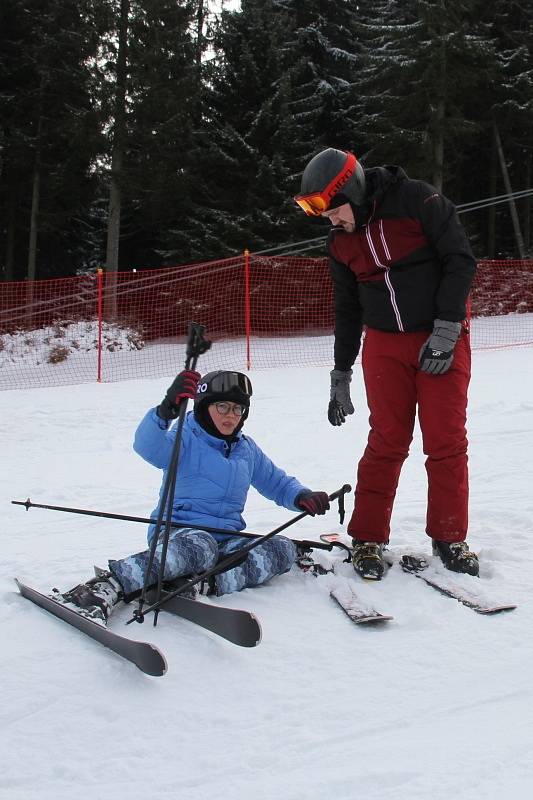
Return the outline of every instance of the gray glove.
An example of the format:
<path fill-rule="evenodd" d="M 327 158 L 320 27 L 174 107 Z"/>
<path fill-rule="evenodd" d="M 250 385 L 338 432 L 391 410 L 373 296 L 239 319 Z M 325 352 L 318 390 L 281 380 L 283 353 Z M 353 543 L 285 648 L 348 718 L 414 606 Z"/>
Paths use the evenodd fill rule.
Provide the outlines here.
<path fill-rule="evenodd" d="M 354 410 L 350 395 L 350 386 L 352 370 L 345 371 L 334 369 L 330 372 L 331 381 L 330 400 L 328 408 L 328 418 L 331 424 L 335 426 L 339 426 L 345 422 L 346 415 L 353 414 Z"/>
<path fill-rule="evenodd" d="M 448 371 L 452 363 L 454 348 L 461 332 L 461 323 L 435 319 L 433 332 L 421 348 L 419 356 L 420 370 L 435 375 L 441 375 Z"/>

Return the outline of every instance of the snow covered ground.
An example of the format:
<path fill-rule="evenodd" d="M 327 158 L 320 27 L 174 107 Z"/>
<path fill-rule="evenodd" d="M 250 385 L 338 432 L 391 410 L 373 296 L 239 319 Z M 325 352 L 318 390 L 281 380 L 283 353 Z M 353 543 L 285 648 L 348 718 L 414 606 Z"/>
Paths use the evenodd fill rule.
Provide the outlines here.
<path fill-rule="evenodd" d="M 493 596 L 518 603 L 517 611 L 484 618 L 393 567 L 382 583 L 355 586 L 363 598 L 395 619 L 385 627 L 364 630 L 351 624 L 328 596 L 329 587 L 350 577 L 350 565 L 341 565 L 339 575 L 316 578 L 296 570 L 264 586 L 212 602 L 250 609 L 261 619 L 264 640 L 256 649 L 240 649 L 178 618 L 161 614 L 157 629 L 150 624 L 124 626 L 132 607 L 118 611 L 110 626 L 118 632 L 157 643 L 169 661 L 168 675 L 153 679 L 20 597 L 12 580 L 15 575 L 40 589 L 67 588 L 92 574 L 92 566 L 145 547 L 145 525 L 17 507 L 12 499 L 141 515 L 151 512 L 161 475 L 131 451 L 133 431 L 147 408 L 159 402 L 169 379 L 0 392 L 2 456 L 0 481 L 3 513 L 0 585 L 1 605 L 0 799 L 15 800 L 190 798 L 197 800 L 390 800 L 527 800 L 533 791 L 533 639 L 531 635 L 533 555 L 533 402 L 532 349 L 524 347 L 515 350 L 475 352 L 470 400 L 471 546 L 480 553 L 481 582 Z M 339 430 L 327 423 L 328 368 L 284 369 L 252 372 L 254 407 L 246 429 L 278 464 L 310 486 L 331 492 L 354 479 L 355 466 L 366 441 L 368 417 L 358 365 L 353 385 L 357 413 Z M 430 552 L 424 532 L 425 474 L 418 435 L 404 468 L 393 519 L 392 552 Z M 292 516 L 251 491 L 246 516 L 249 530 L 266 533 Z M 342 531 L 334 509 L 325 518 L 307 519 L 289 530 L 297 538 L 317 538 L 322 531 Z"/>

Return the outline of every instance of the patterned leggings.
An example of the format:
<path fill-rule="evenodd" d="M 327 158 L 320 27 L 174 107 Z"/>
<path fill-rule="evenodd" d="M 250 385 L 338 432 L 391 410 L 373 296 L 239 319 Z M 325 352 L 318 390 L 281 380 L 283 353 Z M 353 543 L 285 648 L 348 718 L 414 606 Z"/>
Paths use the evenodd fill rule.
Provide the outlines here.
<path fill-rule="evenodd" d="M 199 574 L 214 567 L 218 560 L 240 549 L 251 540 L 237 535 L 220 542 L 207 532 L 188 528 L 172 529 L 170 534 L 166 558 L 164 579 L 169 580 L 183 576 Z M 250 551 L 243 563 L 215 576 L 216 595 L 222 595 L 261 584 L 274 576 L 288 571 L 295 561 L 297 554 L 296 545 L 288 538 L 281 536 L 275 536 Z M 120 560 L 109 560 L 109 567 L 122 586 L 126 597 L 140 591 L 144 585 L 145 574 L 149 559 L 149 549 Z M 157 583 L 160 566 L 162 543 L 161 539 L 157 547 L 149 579 L 149 586 Z"/>

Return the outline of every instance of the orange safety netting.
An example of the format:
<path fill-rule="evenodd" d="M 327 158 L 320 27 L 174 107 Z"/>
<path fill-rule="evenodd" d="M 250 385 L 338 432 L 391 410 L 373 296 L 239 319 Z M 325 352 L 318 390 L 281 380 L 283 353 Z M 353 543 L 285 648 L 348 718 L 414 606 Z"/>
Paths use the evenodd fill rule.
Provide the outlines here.
<path fill-rule="evenodd" d="M 201 359 L 201 372 L 216 368 L 257 369 L 284 366 L 332 366 L 333 326 L 332 292 L 327 259 L 246 255 L 224 260 L 153 270 L 97 274 L 43 281 L 0 283 L 0 389 L 171 376 L 184 367 L 187 328 L 190 321 L 202 323 L 214 345 Z M 533 344 L 533 261 L 481 261 L 471 293 L 471 328 L 473 349 L 482 349 Z"/>

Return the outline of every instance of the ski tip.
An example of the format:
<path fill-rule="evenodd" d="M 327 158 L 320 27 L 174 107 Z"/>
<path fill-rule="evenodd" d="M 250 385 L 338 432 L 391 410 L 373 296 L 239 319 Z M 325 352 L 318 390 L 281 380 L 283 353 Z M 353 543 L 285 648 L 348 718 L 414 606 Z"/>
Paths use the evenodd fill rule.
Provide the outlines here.
<path fill-rule="evenodd" d="M 516 609 L 518 605 L 514 604 L 497 604 L 499 605 L 487 606 L 483 606 L 475 607 L 474 610 L 483 615 L 487 615 L 487 616 L 504 612 L 508 612 Z"/>
<path fill-rule="evenodd" d="M 323 542 L 327 543 L 336 542 L 340 541 L 341 537 L 341 534 L 337 533 L 322 533 L 319 538 Z"/>
<path fill-rule="evenodd" d="M 394 620 L 393 616 L 376 611 L 374 608 L 364 605 L 352 589 L 344 590 L 337 587 L 330 591 L 330 596 L 353 622 L 357 625 L 365 624 L 378 624 Z"/>
<path fill-rule="evenodd" d="M 158 664 L 151 667 L 140 667 L 137 665 L 140 670 L 146 674 L 155 677 L 162 677 L 167 673 L 168 669 L 168 663 L 166 658 L 160 650 L 154 645 L 151 646 L 152 651 L 160 660 Z"/>

